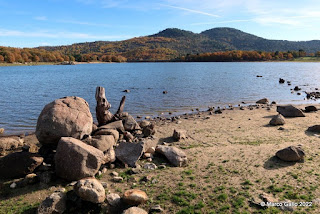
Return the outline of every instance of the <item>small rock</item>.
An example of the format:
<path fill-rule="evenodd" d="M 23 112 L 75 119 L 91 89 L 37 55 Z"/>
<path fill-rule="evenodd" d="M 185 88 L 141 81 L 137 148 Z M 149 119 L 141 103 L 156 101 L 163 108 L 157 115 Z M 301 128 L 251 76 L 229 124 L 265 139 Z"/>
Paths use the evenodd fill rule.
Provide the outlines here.
<path fill-rule="evenodd" d="M 3 129 L 5 128 L 0 128 L 0 134 L 3 134 L 5 130 Z"/>
<path fill-rule="evenodd" d="M 149 162 L 152 162 L 152 158 L 147 158 L 148 163 Z"/>
<path fill-rule="evenodd" d="M 117 177 L 113 177 L 113 181 L 118 183 L 123 182 L 124 179 L 122 177 L 118 176 Z"/>
<path fill-rule="evenodd" d="M 130 90 L 128 89 L 124 90 L 121 92 L 130 93 Z"/>
<path fill-rule="evenodd" d="M 255 103 L 260 104 L 268 104 L 269 102 L 270 101 L 266 98 L 264 98 L 259 100 Z"/>
<path fill-rule="evenodd" d="M 122 133 L 124 134 L 124 138 L 129 142 L 133 142 L 134 138 L 134 137 L 131 133 L 126 131 L 127 132 Z"/>
<path fill-rule="evenodd" d="M 179 167 L 187 165 L 187 157 L 184 151 L 181 150 L 176 147 L 172 146 L 158 145 L 156 148 L 156 152 L 157 152 L 163 155 L 175 166 L 179 166 Z"/>
<path fill-rule="evenodd" d="M 307 131 L 312 132 L 320 133 L 320 125 L 316 125 L 309 127 L 307 130 Z"/>
<path fill-rule="evenodd" d="M 275 116 L 270 120 L 269 124 L 274 126 L 279 125 L 284 125 L 285 123 L 285 118 L 280 114 L 279 114 Z"/>
<path fill-rule="evenodd" d="M 279 78 L 279 82 L 280 84 L 285 83 L 285 80 L 281 78 Z"/>
<path fill-rule="evenodd" d="M 10 186 L 11 189 L 13 189 L 17 187 L 17 185 L 14 181 Z"/>
<path fill-rule="evenodd" d="M 155 132 L 155 125 L 156 124 L 152 123 L 149 125 L 144 127 L 142 131 L 142 132 L 144 136 L 144 137 L 148 137 L 155 134 L 156 130 Z"/>
<path fill-rule="evenodd" d="M 67 197 L 65 193 L 63 192 L 54 192 L 43 201 L 41 203 L 38 208 L 37 213 L 40 214 L 54 214 L 52 213 L 58 214 L 62 214 L 66 209 L 66 205 Z"/>
<path fill-rule="evenodd" d="M 159 169 L 165 169 L 166 167 L 166 165 L 162 164 L 160 166 L 159 164 Z"/>
<path fill-rule="evenodd" d="M 154 156 L 150 153 L 144 153 L 143 156 L 143 158 L 147 159 L 148 158 L 152 158 Z"/>
<path fill-rule="evenodd" d="M 153 170 L 157 169 L 158 167 L 153 163 L 146 163 L 143 167 L 144 169 Z"/>
<path fill-rule="evenodd" d="M 118 194 L 112 193 L 111 193 L 107 195 L 106 198 L 108 202 L 110 205 L 115 207 L 119 205 L 120 203 L 121 198 Z"/>
<path fill-rule="evenodd" d="M 186 135 L 187 131 L 186 130 L 178 129 L 174 129 L 173 136 L 174 140 L 179 141 L 182 139 L 186 139 Z"/>
<path fill-rule="evenodd" d="M 98 180 L 94 178 L 86 178 L 78 181 L 74 188 L 75 193 L 82 199 L 86 201 L 89 201 L 93 203 L 102 203 L 105 199 L 105 190 L 101 183 Z"/>
<path fill-rule="evenodd" d="M 139 124 L 141 128 L 143 128 L 150 125 L 151 124 L 150 121 L 144 120 L 142 120 Z"/>
<path fill-rule="evenodd" d="M 120 175 L 118 173 L 118 172 L 113 171 L 113 172 L 110 173 L 111 175 L 115 177 Z"/>
<path fill-rule="evenodd" d="M 299 161 L 303 159 L 305 155 L 305 153 L 302 148 L 294 146 L 290 146 L 288 147 L 278 151 L 276 154 L 276 156 L 282 160 L 287 161 Z"/>
<path fill-rule="evenodd" d="M 155 205 L 151 207 L 149 211 L 149 213 L 161 213 L 165 211 L 161 208 L 161 206 L 160 205 Z"/>
<path fill-rule="evenodd" d="M 294 91 L 298 91 L 302 89 L 297 86 L 295 86 L 294 89 Z"/>
<path fill-rule="evenodd" d="M 154 155 L 155 151 L 155 147 L 150 147 L 144 152 L 146 153 L 150 153 L 150 154 Z"/>
<path fill-rule="evenodd" d="M 314 106 L 306 106 L 305 108 L 305 112 L 311 112 L 318 111 L 318 109 Z"/>
<path fill-rule="evenodd" d="M 163 91 L 163 94 L 167 94 L 169 92 L 167 91 Z"/>
<path fill-rule="evenodd" d="M 127 204 L 132 205 L 138 205 L 144 203 L 148 200 L 148 196 L 147 195 L 144 191 L 137 189 L 131 189 L 124 192 L 123 199 Z"/>
<path fill-rule="evenodd" d="M 279 127 L 278 130 L 285 130 L 285 128 L 283 127 Z"/>
<path fill-rule="evenodd" d="M 146 211 L 140 208 L 136 207 L 131 207 L 131 208 L 124 210 L 125 211 L 121 214 L 148 214 Z"/>

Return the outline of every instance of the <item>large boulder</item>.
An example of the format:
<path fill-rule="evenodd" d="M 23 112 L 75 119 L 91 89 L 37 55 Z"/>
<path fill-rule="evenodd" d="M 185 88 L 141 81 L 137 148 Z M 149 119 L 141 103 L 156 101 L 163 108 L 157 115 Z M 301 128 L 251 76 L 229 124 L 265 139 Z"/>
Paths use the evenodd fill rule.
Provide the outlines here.
<path fill-rule="evenodd" d="M 287 161 L 299 161 L 303 159 L 305 155 L 305 153 L 302 148 L 294 146 L 290 146 L 288 147 L 278 151 L 276 154 L 276 156 L 282 160 Z"/>
<path fill-rule="evenodd" d="M 165 156 L 174 166 L 178 166 L 179 167 L 187 165 L 187 158 L 186 153 L 176 147 L 172 146 L 170 146 L 158 145 L 156 148 L 156 152 L 157 152 Z"/>
<path fill-rule="evenodd" d="M 55 164 L 56 174 L 60 177 L 72 181 L 94 176 L 98 171 L 101 165 L 105 163 L 105 158 L 103 152 L 89 145 L 88 145 L 81 141 L 70 137 L 62 137 L 58 144 L 58 145 L 55 157 Z"/>
<path fill-rule="evenodd" d="M 24 138 L 21 138 L 17 136 L 11 136 L 9 137 L 0 137 L 0 154 L 3 153 L 5 153 L 7 151 L 13 151 L 19 149 L 21 149 L 24 144 Z"/>
<path fill-rule="evenodd" d="M 43 158 L 36 154 L 31 153 L 24 151 L 22 152 L 15 152 L 1 158 L 0 161 L 0 178 L 10 178 L 23 177 L 28 174 L 32 173 L 38 166 L 40 166 L 43 161 Z"/>
<path fill-rule="evenodd" d="M 93 178 L 86 178 L 78 181 L 74 187 L 74 190 L 77 195 L 82 199 L 93 203 L 102 203 L 105 199 L 106 195 L 105 194 L 105 190 L 103 186 L 97 179 Z"/>
<path fill-rule="evenodd" d="M 115 144 L 115 140 L 113 135 L 96 135 L 98 136 L 89 137 L 83 141 L 85 142 L 89 145 L 90 145 L 104 152 L 108 150 L 114 146 Z"/>
<path fill-rule="evenodd" d="M 287 105 L 285 106 L 277 106 L 277 112 L 284 116 L 285 117 L 305 117 L 304 113 L 299 109 L 291 105 Z"/>
<path fill-rule="evenodd" d="M 130 167 L 136 167 L 136 163 L 140 158 L 142 156 L 144 147 L 143 147 L 142 143 L 135 143 L 125 142 L 121 142 L 115 149 L 116 158 L 120 160 L 123 164 L 127 165 Z"/>
<path fill-rule="evenodd" d="M 148 196 L 147 195 L 144 191 L 137 189 L 132 189 L 125 191 L 123 197 L 124 202 L 130 205 L 138 205 L 144 203 L 148 200 Z"/>
<path fill-rule="evenodd" d="M 125 130 L 128 131 L 140 130 L 141 129 L 139 125 L 134 118 L 130 115 L 129 115 L 122 120 L 123 121 L 123 125 Z"/>
<path fill-rule="evenodd" d="M 148 214 L 148 212 L 138 207 L 131 207 L 129 208 L 125 210 L 124 210 L 122 214 Z"/>
<path fill-rule="evenodd" d="M 89 106 L 87 102 L 83 99 L 79 97 L 63 97 L 65 98 L 58 99 L 46 105 L 42 111 L 38 119 L 37 124 L 36 131 L 36 135 L 40 143 L 45 144 L 57 144 L 61 137 L 72 137 L 78 139 L 82 139 L 84 135 L 90 135 L 92 131 L 93 118 L 90 112 Z"/>
<path fill-rule="evenodd" d="M 284 125 L 285 123 L 285 118 L 280 114 L 279 114 L 275 116 L 270 120 L 269 124 L 274 126 L 279 125 Z"/>
<path fill-rule="evenodd" d="M 54 192 L 43 201 L 41 203 L 38 208 L 37 213 L 40 214 L 62 214 L 66 209 L 66 205 L 67 197 L 65 193 L 63 192 Z"/>

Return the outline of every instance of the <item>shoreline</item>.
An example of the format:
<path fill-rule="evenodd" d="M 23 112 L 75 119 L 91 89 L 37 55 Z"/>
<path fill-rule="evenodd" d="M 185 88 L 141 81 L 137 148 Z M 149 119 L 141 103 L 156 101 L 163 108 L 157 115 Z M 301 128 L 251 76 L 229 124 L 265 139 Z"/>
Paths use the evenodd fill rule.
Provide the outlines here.
<path fill-rule="evenodd" d="M 231 110 L 225 110 L 220 114 L 210 114 L 210 112 L 197 112 L 180 116 L 153 120 L 156 125 L 156 133 L 154 137 L 160 144 L 164 143 L 175 146 L 181 149 L 187 154 L 189 162 L 187 167 L 172 167 L 166 163 L 166 169 L 144 170 L 139 174 L 127 175 L 128 168 L 120 168 L 110 169 L 99 177 L 100 182 L 108 182 L 108 191 L 117 193 L 121 195 L 126 189 L 137 188 L 145 191 L 151 200 L 151 204 L 139 205 L 147 211 L 151 205 L 158 204 L 168 213 L 177 213 L 187 207 L 191 208 L 197 204 L 204 204 L 197 210 L 206 213 L 227 208 L 232 213 L 239 211 L 256 212 L 265 210 L 255 206 L 251 206 L 252 202 L 259 202 L 259 195 L 263 193 L 272 195 L 277 202 L 288 200 L 292 202 L 311 202 L 315 205 L 311 207 L 296 207 L 294 210 L 309 213 L 319 213 L 320 208 L 315 201 L 320 198 L 320 189 L 318 184 L 320 172 L 319 164 L 320 158 L 319 136 L 305 131 L 308 127 L 319 124 L 320 112 L 305 113 L 306 117 L 285 118 L 285 124 L 280 126 L 270 126 L 269 122 L 273 116 L 278 114 L 275 105 L 271 106 L 269 111 L 266 105 L 250 110 L 246 107 L 242 111 L 238 106 Z M 22 201 L 30 205 L 41 201 L 56 188 L 63 187 L 64 183 L 49 183 L 45 188 L 37 189 L 37 185 L 14 189 L 14 196 L 0 198 L 9 209 L 11 203 L 12 203 L 23 195 Z M 277 151 L 292 145 L 302 145 L 306 155 L 305 161 L 296 163 L 282 162 L 274 157 Z M 186 130 L 186 139 L 179 141 L 173 141 L 172 134 L 174 129 Z M 37 140 L 33 134 L 25 137 L 26 145 L 37 145 Z M 115 183 L 111 174 L 114 170 L 125 178 L 123 182 Z M 140 182 L 145 176 L 149 176 L 157 182 Z M 157 165 L 162 164 L 165 160 L 155 158 L 153 162 Z M 142 166 L 149 161 L 142 159 L 138 163 Z M 181 200 L 189 200 L 188 205 L 180 203 Z M 267 208 L 264 213 L 270 213 L 274 208 Z M 188 194 L 193 194 L 197 197 L 189 198 Z M 298 108 L 303 108 L 307 105 L 297 105 Z M 26 188 L 31 191 L 25 193 Z M 315 107 L 320 108 L 319 104 Z"/>

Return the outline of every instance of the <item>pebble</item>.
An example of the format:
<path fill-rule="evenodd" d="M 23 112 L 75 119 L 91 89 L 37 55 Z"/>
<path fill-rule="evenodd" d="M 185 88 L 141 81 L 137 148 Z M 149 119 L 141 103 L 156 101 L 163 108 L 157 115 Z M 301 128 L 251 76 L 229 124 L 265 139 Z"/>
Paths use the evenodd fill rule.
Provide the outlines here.
<path fill-rule="evenodd" d="M 15 182 L 11 184 L 10 187 L 11 188 L 13 189 L 17 187 L 17 184 Z"/>
<path fill-rule="evenodd" d="M 110 173 L 111 175 L 115 177 L 119 176 L 119 173 L 114 171 Z"/>
<path fill-rule="evenodd" d="M 115 177 L 113 177 L 113 181 L 116 182 L 120 183 L 121 182 L 123 181 L 123 178 L 119 176 Z"/>

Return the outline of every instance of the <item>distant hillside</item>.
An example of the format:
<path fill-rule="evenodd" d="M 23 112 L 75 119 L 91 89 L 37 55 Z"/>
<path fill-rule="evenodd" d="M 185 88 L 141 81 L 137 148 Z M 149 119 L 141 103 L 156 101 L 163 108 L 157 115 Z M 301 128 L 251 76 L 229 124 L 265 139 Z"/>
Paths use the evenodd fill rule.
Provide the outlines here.
<path fill-rule="evenodd" d="M 113 42 L 103 41 L 80 43 L 65 46 L 43 47 L 38 48 L 50 51 L 58 51 L 65 55 L 73 55 L 77 60 L 86 61 L 88 57 L 98 58 L 104 56 L 121 56 L 127 58 L 128 61 L 155 61 L 168 60 L 183 56 L 187 54 L 194 54 L 211 52 L 235 50 L 250 50 L 274 52 L 277 51 L 294 51 L 303 50 L 310 54 L 320 50 L 320 40 L 298 42 L 279 40 L 269 40 L 231 28 L 215 28 L 202 32 L 199 34 L 175 28 L 169 28 L 149 36 L 134 38 L 128 40 Z M 91 55 L 83 57 L 86 53 Z"/>

